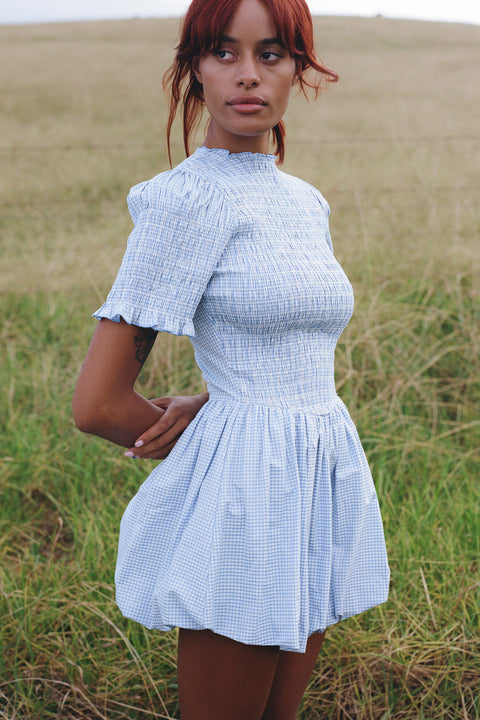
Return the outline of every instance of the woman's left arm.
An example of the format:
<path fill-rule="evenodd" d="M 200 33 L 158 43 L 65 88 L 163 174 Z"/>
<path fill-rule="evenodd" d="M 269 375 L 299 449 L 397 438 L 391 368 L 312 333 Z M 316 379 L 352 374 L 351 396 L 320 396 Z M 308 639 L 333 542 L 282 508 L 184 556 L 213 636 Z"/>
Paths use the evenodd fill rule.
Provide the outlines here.
<path fill-rule="evenodd" d="M 128 457 L 135 457 L 145 459 L 164 459 L 173 448 L 181 435 L 210 397 L 207 391 L 195 396 L 173 396 L 157 398 L 150 401 L 162 410 L 162 416 L 138 438 L 134 445 L 124 454 Z"/>

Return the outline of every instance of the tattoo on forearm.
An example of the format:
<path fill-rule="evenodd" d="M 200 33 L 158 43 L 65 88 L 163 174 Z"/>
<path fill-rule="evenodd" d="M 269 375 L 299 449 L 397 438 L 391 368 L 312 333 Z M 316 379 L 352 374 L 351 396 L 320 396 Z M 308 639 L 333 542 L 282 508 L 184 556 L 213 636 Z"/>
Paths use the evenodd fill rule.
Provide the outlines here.
<path fill-rule="evenodd" d="M 134 337 L 135 351 L 135 357 L 142 366 L 148 357 L 153 346 L 158 332 L 150 328 L 143 328 L 139 330 L 139 334 Z"/>

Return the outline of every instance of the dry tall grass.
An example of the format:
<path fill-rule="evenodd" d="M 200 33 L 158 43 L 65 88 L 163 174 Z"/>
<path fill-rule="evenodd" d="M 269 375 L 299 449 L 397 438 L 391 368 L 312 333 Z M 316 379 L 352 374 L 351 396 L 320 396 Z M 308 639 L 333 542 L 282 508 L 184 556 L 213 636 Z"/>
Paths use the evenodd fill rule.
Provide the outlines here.
<path fill-rule="evenodd" d="M 303 720 L 479 719 L 480 645 L 479 605 L 480 507 L 478 483 L 480 435 L 479 231 L 480 143 L 480 27 L 372 19 L 317 19 L 318 47 L 323 59 L 342 76 L 314 105 L 295 98 L 289 110 L 286 171 L 306 178 L 321 189 L 331 203 L 334 248 L 355 286 L 357 309 L 338 349 L 337 384 L 356 420 L 372 466 L 382 506 L 392 568 L 392 595 L 387 605 L 333 628 L 304 702 Z M 175 635 L 154 635 L 121 618 L 113 602 L 112 578 L 118 521 L 125 504 L 147 472 L 145 465 L 126 463 L 116 449 L 75 433 L 70 416 L 70 393 L 93 326 L 87 315 L 101 302 L 118 266 L 130 226 L 124 199 L 129 186 L 167 167 L 162 131 L 165 113 L 160 78 L 172 55 L 177 23 L 173 20 L 0 27 L 0 85 L 4 111 L 0 118 L 0 254 L 3 362 L 0 366 L 0 604 L 0 716 L 7 720 L 176 717 Z M 201 383 L 185 338 L 162 338 L 141 379 L 148 394 L 196 391 Z M 177 138 L 175 158 L 183 158 Z"/>
<path fill-rule="evenodd" d="M 304 177 L 322 190 L 332 205 L 332 226 L 337 251 L 356 281 L 358 270 L 372 269 L 378 281 L 422 271 L 434 277 L 439 267 L 469 269 L 477 258 L 480 107 L 478 101 L 479 27 L 378 19 L 327 19 L 317 20 L 319 52 L 340 74 L 340 82 L 325 93 L 319 102 L 308 105 L 299 97 L 292 102 L 288 116 L 289 143 L 285 170 Z M 171 60 L 178 24 L 175 20 L 132 21 L 0 28 L 1 49 L 0 80 L 4 110 L 0 119 L 2 168 L 2 288 L 17 289 L 20 275 L 33 290 L 96 286 L 103 295 L 121 256 L 129 224 L 124 199 L 130 185 L 167 167 L 162 131 L 166 106 L 161 90 L 162 72 Z M 183 158 L 180 142 L 175 157 Z"/>

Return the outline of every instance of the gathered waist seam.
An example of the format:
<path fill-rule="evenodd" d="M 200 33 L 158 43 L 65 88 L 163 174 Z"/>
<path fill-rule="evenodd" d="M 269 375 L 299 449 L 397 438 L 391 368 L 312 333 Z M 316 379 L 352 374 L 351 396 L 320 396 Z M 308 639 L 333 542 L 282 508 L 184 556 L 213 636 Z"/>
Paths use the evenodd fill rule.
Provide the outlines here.
<path fill-rule="evenodd" d="M 242 405 L 259 408 L 267 409 L 282 410 L 294 414 L 300 413 L 303 414 L 310 414 L 315 416 L 322 415 L 328 415 L 339 406 L 342 402 L 338 395 L 333 399 L 323 403 L 317 403 L 305 406 L 299 405 L 290 405 L 278 403 L 259 402 L 245 398 L 238 399 L 215 390 L 210 392 L 209 400 L 207 404 L 217 402 L 227 405 L 236 406 Z"/>

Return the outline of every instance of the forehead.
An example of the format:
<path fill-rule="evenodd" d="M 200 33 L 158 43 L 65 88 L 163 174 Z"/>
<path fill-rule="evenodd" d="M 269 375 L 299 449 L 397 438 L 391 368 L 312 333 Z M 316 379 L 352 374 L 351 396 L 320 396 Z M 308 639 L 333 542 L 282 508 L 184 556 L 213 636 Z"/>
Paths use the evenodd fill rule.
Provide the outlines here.
<path fill-rule="evenodd" d="M 192 56 L 200 56 L 219 46 L 225 36 L 234 37 L 238 34 L 242 34 L 242 39 L 247 36 L 251 37 L 254 32 L 257 42 L 264 38 L 278 38 L 281 45 L 290 49 L 294 46 L 295 22 L 289 0 L 282 0 L 282 7 L 278 9 L 276 3 L 269 0 L 242 0 L 238 3 L 234 0 L 202 0 L 201 11 L 189 17 L 190 23 L 188 27 L 190 45 Z"/>
<path fill-rule="evenodd" d="M 220 39 L 227 35 L 232 40 L 236 40 L 249 43 L 260 42 L 266 38 L 272 39 L 276 39 L 278 35 L 274 20 L 270 11 L 266 5 L 260 0 L 242 0 L 228 21 L 223 32 Z"/>
<path fill-rule="evenodd" d="M 275 23 L 272 15 L 268 7 L 260 0 L 241 0 L 241 1 L 231 16 L 226 26 L 225 30 L 229 35 L 231 30 L 235 28 L 238 31 L 243 31 L 252 34 L 257 34 L 259 30 L 266 30 L 275 31 Z"/>

